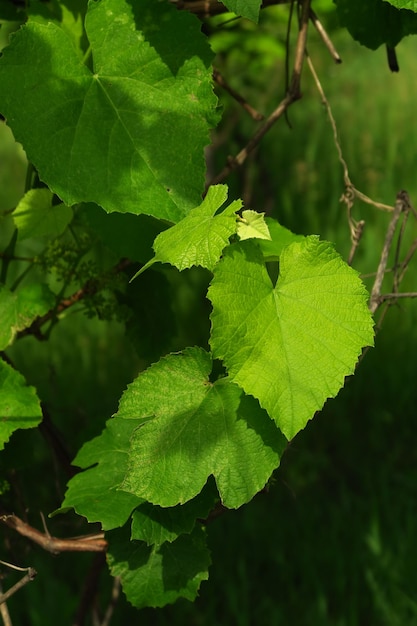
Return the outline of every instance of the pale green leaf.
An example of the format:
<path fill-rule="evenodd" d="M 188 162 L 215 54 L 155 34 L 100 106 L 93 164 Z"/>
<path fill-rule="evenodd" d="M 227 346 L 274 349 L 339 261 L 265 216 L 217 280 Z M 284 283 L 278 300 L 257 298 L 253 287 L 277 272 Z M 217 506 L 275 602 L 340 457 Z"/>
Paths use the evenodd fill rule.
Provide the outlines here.
<path fill-rule="evenodd" d="M 30 160 L 36 167 L 42 180 L 68 205 L 83 201 L 97 203 L 108 211 L 144 213 L 176 222 L 198 203 L 204 187 L 205 167 L 203 149 L 209 142 L 209 129 L 217 122 L 216 99 L 212 91 L 211 64 L 212 54 L 197 19 L 186 11 L 179 11 L 168 2 L 115 0 L 89 2 L 85 24 L 91 55 L 83 58 L 68 34 L 53 22 L 43 23 L 30 21 L 16 33 L 0 59 L 0 108 L 18 141 L 22 143 Z"/>
<path fill-rule="evenodd" d="M 201 266 L 211 270 L 218 261 L 229 239 L 236 231 L 236 213 L 241 207 L 243 203 L 239 200 L 234 201 L 220 213 L 216 214 L 219 209 L 227 201 L 227 185 L 217 185 L 210 187 L 206 196 L 201 204 L 195 208 L 180 222 L 157 236 L 154 242 L 155 257 L 138 272 L 134 278 L 155 262 L 168 263 L 178 268 L 180 271 L 193 266 Z"/>
<path fill-rule="evenodd" d="M 271 239 L 269 240 L 260 240 L 257 242 L 265 258 L 279 258 L 283 249 L 290 244 L 304 239 L 304 236 L 295 234 L 288 229 L 279 224 L 275 219 L 267 217 L 265 220 Z"/>
<path fill-rule="evenodd" d="M 165 543 L 161 546 L 156 545 L 152 547 L 143 542 L 130 540 L 129 528 L 125 528 L 118 530 L 112 531 L 106 535 L 109 541 L 107 559 L 112 575 L 120 577 L 124 593 L 131 604 L 137 608 L 150 607 L 160 607 L 173 602 L 182 597 L 192 601 L 196 598 L 201 582 L 208 579 L 208 568 L 210 564 L 210 556 L 206 545 L 205 534 L 201 527 L 196 527 L 191 534 L 183 535 L 172 543 Z"/>
<path fill-rule="evenodd" d="M 14 223 L 18 231 L 19 240 L 41 237 L 55 238 L 62 234 L 72 219 L 73 215 L 72 209 L 61 203 L 54 206 L 52 204 L 53 194 L 49 189 L 45 188 L 30 189 L 19 202 L 13 214 Z"/>
<path fill-rule="evenodd" d="M 213 304 L 211 346 L 215 357 L 223 360 L 230 377 L 248 393 L 256 397 L 289 440 L 296 435 L 322 406 L 327 398 L 335 396 L 343 385 L 345 377 L 352 374 L 363 347 L 373 343 L 373 322 L 367 306 L 367 292 L 356 272 L 345 263 L 330 244 L 311 236 L 283 248 L 280 258 L 280 271 L 276 287 L 272 284 L 261 253 L 255 243 L 250 241 L 230 246 L 214 271 L 214 278 L 209 289 L 209 298 Z"/>
<path fill-rule="evenodd" d="M 129 441 L 133 431 L 141 424 L 142 420 L 132 420 L 110 419 L 102 433 L 89 442 L 85 443 L 74 459 L 73 464 L 86 470 L 74 476 L 69 482 L 65 497 L 60 509 L 54 513 L 66 512 L 69 508 L 73 508 L 78 514 L 86 517 L 89 522 L 101 522 L 103 529 L 107 530 L 122 526 L 126 521 L 133 510 L 142 500 L 134 495 L 118 490 L 127 468 L 128 459 Z"/>
<path fill-rule="evenodd" d="M 254 238 L 266 240 L 271 240 L 271 236 L 263 214 L 252 210 L 246 210 L 242 212 L 242 218 L 238 219 L 237 229 L 237 233 L 240 239 L 243 240 Z"/>
<path fill-rule="evenodd" d="M 39 400 L 34 387 L 28 386 L 23 376 L 8 364 L 0 358 L 0 449 L 3 449 L 5 444 L 15 430 L 22 429 L 32 428 L 38 425 L 42 418 L 42 414 Z"/>
<path fill-rule="evenodd" d="M 278 466 L 285 441 L 272 422 L 254 399 L 244 395 L 239 387 L 223 377 L 212 384 L 208 379 L 212 364 L 210 355 L 200 348 L 190 348 L 181 353 L 169 355 L 139 375 L 126 391 L 121 401 L 118 416 L 142 418 L 155 416 L 132 434 L 128 469 L 121 488 L 160 506 L 167 507 L 186 502 L 196 496 L 202 489 L 210 475 L 214 476 L 223 503 L 228 507 L 235 508 L 249 501 L 266 483 L 274 469 Z"/>

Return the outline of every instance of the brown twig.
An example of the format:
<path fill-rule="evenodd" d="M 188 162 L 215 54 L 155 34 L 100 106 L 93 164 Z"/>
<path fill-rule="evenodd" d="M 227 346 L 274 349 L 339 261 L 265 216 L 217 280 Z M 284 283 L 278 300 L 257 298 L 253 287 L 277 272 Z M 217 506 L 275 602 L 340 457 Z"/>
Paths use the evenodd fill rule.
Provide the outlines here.
<path fill-rule="evenodd" d="M 56 318 L 58 315 L 82 300 L 88 296 L 94 295 L 100 288 L 100 279 L 90 279 L 78 290 L 69 296 L 60 300 L 57 305 L 42 316 L 36 318 L 30 326 L 20 331 L 16 336 L 17 339 L 27 335 L 32 335 L 41 340 L 46 338 L 41 334 L 41 329 L 44 324 Z M 111 271 L 111 273 L 117 273 L 122 271 L 133 262 L 128 259 L 122 259 Z"/>
<path fill-rule="evenodd" d="M 8 599 L 29 582 L 33 581 L 37 575 L 36 569 L 29 567 L 26 574 L 14 585 L 5 592 L 0 594 L 0 604 L 5 603 Z"/>
<path fill-rule="evenodd" d="M 309 16 L 312 22 L 323 42 L 327 48 L 334 61 L 338 64 L 342 63 L 342 60 L 328 34 L 325 29 L 323 25 L 313 10 L 310 8 Z"/>
<path fill-rule="evenodd" d="M 246 160 L 249 155 L 257 146 L 268 131 L 293 103 L 301 98 L 300 84 L 308 30 L 310 2 L 310 0 L 303 0 L 300 19 L 300 26 L 297 41 L 292 76 L 287 94 L 263 124 L 254 134 L 243 149 L 234 157 L 230 157 L 227 164 L 219 174 L 212 180 L 208 186 L 222 182 L 235 169 L 242 165 Z"/>
<path fill-rule="evenodd" d="M 0 511 L 0 521 L 23 536 L 29 539 L 47 551 L 53 554 L 58 554 L 61 552 L 104 552 L 107 547 L 107 543 L 104 537 L 104 533 L 102 533 L 66 539 L 57 538 L 41 532 L 28 524 L 15 515 Z"/>
<path fill-rule="evenodd" d="M 397 224 L 402 212 L 409 210 L 410 204 L 408 194 L 404 191 L 400 191 L 397 195 L 394 211 L 388 227 L 378 267 L 374 283 L 371 292 L 369 304 L 369 309 L 373 315 L 381 303 L 381 288 L 386 269 L 388 258 Z"/>
<path fill-rule="evenodd" d="M 201 18 L 206 18 L 226 12 L 230 12 L 230 10 L 218 0 L 170 0 L 170 2 L 176 6 L 180 10 L 186 10 L 197 15 Z M 289 3 L 288 2 L 292 0 L 263 0 L 262 4 L 262 8 L 269 6 Z"/>
<path fill-rule="evenodd" d="M 264 115 L 256 110 L 235 90 L 230 86 L 221 74 L 216 68 L 213 68 L 213 78 L 216 83 L 230 94 L 255 121 L 260 121 L 264 119 Z"/>

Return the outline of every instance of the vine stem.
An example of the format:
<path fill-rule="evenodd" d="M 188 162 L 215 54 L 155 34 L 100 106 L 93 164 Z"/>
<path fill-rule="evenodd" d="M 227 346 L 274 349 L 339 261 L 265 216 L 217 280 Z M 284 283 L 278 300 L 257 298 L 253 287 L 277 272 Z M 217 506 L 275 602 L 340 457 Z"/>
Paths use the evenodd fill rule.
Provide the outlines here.
<path fill-rule="evenodd" d="M 292 75 L 288 91 L 284 98 L 270 115 L 254 134 L 243 149 L 234 157 L 230 157 L 227 164 L 219 174 L 207 185 L 206 189 L 210 186 L 224 181 L 232 171 L 243 164 L 249 155 L 258 145 L 263 137 L 292 104 L 301 98 L 300 84 L 307 39 L 310 11 L 310 4 L 311 0 L 303 0 L 301 7 L 300 26 L 296 45 L 294 62 Z"/>

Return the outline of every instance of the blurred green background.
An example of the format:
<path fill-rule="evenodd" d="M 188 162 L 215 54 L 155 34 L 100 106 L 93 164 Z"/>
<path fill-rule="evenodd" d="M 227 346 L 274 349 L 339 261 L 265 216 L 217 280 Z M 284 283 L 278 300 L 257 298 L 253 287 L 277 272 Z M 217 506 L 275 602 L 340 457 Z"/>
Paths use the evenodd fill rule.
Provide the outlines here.
<path fill-rule="evenodd" d="M 249 505 L 215 519 L 208 528 L 213 564 L 196 603 L 180 602 L 164 609 L 135 612 L 122 599 L 111 624 L 215 626 L 289 625 L 304 626 L 398 626 L 417 624 L 417 457 L 414 439 L 417 392 L 417 302 L 409 300 L 391 308 L 375 343 L 345 387 L 291 444 L 267 494 L 260 495 Z M 322 2 L 323 16 L 344 63 L 335 65 L 315 32 L 311 31 L 308 48 L 333 111 L 353 184 L 371 198 L 392 205 L 399 189 L 406 189 L 417 204 L 417 150 L 415 65 L 417 40 L 409 38 L 398 47 L 400 73 L 390 73 L 383 48 L 373 53 L 353 42 L 347 33 L 339 30 L 329 2 Z M 304 69 L 303 96 L 268 134 L 246 165 L 227 180 L 235 197 L 243 196 L 247 206 L 273 215 L 293 231 L 332 240 L 345 258 L 351 245 L 345 207 L 338 201 L 343 191 L 342 173 L 328 118 L 307 68 Z M 65 436 L 72 441 L 74 455 L 86 431 L 93 437 L 116 408 L 118 397 L 141 365 L 120 323 L 86 319 L 82 314 L 70 314 L 54 330 L 48 343 L 40 343 L 31 337 L 20 340 L 7 353 L 36 388 Z M 216 63 L 230 84 L 267 115 L 285 93 L 285 8 L 264 10 L 259 31 L 248 22 L 234 21 L 217 30 L 224 17 L 216 19 L 212 32 L 213 46 L 219 55 Z M 67 624 L 76 606 L 90 556 L 67 555 L 54 558 L 36 549 L 27 554 L 31 565 L 42 571 L 56 570 L 53 586 L 47 572 L 9 601 L 14 624 Z M 15 433 L 13 453 L 18 449 L 27 451 L 13 460 L 6 446 L 0 469 L 15 461 L 18 480 L 34 517 L 41 508 L 46 514 L 58 506 L 63 487 L 58 481 L 54 493 L 37 477 L 51 465 L 48 449 L 37 431 Z M 2 123 L 0 129 L 0 242 L 3 248 L 10 234 L 10 213 L 23 192 L 25 173 L 24 155 Z M 220 170 L 228 154 L 237 154 L 257 125 L 226 94 L 221 95 L 225 118 L 213 137 L 215 150 L 208 153 L 209 170 L 213 175 Z M 375 272 L 390 216 L 357 202 L 353 216 L 367 222 L 354 265 L 361 273 Z M 417 290 L 415 263 L 410 266 L 403 288 Z M 414 220 L 410 220 L 405 244 L 417 236 Z M 32 491 L 29 487 L 35 461 L 39 470 Z"/>

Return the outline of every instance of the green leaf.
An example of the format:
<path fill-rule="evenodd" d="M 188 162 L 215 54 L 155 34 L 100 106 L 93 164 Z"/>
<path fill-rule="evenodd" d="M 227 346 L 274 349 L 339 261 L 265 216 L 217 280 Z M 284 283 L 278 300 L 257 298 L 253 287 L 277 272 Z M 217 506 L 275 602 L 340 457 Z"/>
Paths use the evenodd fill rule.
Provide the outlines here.
<path fill-rule="evenodd" d="M 295 242 L 304 240 L 304 236 L 295 234 L 286 228 L 280 225 L 275 219 L 266 217 L 265 221 L 271 238 L 269 241 L 262 239 L 257 242 L 263 254 L 266 259 L 270 258 L 272 259 L 279 258 L 284 248 L 290 244 Z"/>
<path fill-rule="evenodd" d="M 261 7 L 261 0 L 225 0 L 224 4 L 230 11 L 235 13 L 240 16 L 245 17 L 255 22 L 259 21 L 258 20 L 260 7 Z"/>
<path fill-rule="evenodd" d="M 86 517 L 89 522 L 101 522 L 103 529 L 107 530 L 122 526 L 129 517 L 132 511 L 142 500 L 134 495 L 118 490 L 127 468 L 129 441 L 133 431 L 143 422 L 139 419 L 130 421 L 113 418 L 107 422 L 106 427 L 100 435 L 89 442 L 85 443 L 74 459 L 73 464 L 87 470 L 76 475 L 69 481 L 65 498 L 60 508 L 53 514 L 65 512 L 72 507 L 78 514 Z"/>
<path fill-rule="evenodd" d="M 209 188 L 207 195 L 201 204 L 195 208 L 180 222 L 157 236 L 154 243 L 155 257 L 136 274 L 134 278 L 155 262 L 168 263 L 176 267 L 181 271 L 194 266 L 201 266 L 211 270 L 218 261 L 229 239 L 236 231 L 236 219 L 235 215 L 242 205 L 241 200 L 235 200 L 219 214 L 215 215 L 218 210 L 227 200 L 227 185 L 216 185 Z"/>
<path fill-rule="evenodd" d="M 417 0 L 384 0 L 398 9 L 407 9 L 412 11 L 417 12 Z"/>
<path fill-rule="evenodd" d="M 36 427 L 40 422 L 42 418 L 42 414 L 39 400 L 34 387 L 28 386 L 23 376 L 8 364 L 4 360 L 0 359 L 0 449 L 3 449 L 5 444 L 9 439 L 12 433 L 16 430 Z"/>
<path fill-rule="evenodd" d="M 48 0 L 48 2 L 41 0 L 31 0 L 29 5 L 26 10 L 30 19 L 37 22 L 46 24 L 52 22 L 61 27 L 72 40 L 75 46 L 81 50 L 85 35 L 84 30 L 84 20 L 88 4 L 87 0 Z"/>
<path fill-rule="evenodd" d="M 185 504 L 172 507 L 164 508 L 145 502 L 139 505 L 133 513 L 131 535 L 132 539 L 145 541 L 149 545 L 156 544 L 160 545 L 167 541 L 172 542 L 180 535 L 186 533 L 191 533 L 194 528 L 197 519 L 205 519 L 211 509 L 214 505 L 217 495 L 217 491 L 212 485 L 208 484 L 201 493 Z"/>
<path fill-rule="evenodd" d="M 121 488 L 160 506 L 168 507 L 189 501 L 200 492 L 210 475 L 214 475 L 221 499 L 225 506 L 235 508 L 247 502 L 264 487 L 272 472 L 279 464 L 281 453 L 285 445 L 284 439 L 253 398 L 245 397 L 240 388 L 226 379 L 219 379 L 213 385 L 208 379 L 212 364 L 210 355 L 200 348 L 190 348 L 181 353 L 169 355 L 138 376 L 125 392 L 121 400 L 118 416 L 128 418 L 132 416 L 139 418 L 155 416 L 132 434 L 128 469 Z"/>
<path fill-rule="evenodd" d="M 335 251 L 332 245 L 312 236 L 284 248 L 280 257 L 280 273 L 276 287 L 272 284 L 261 253 L 255 243 L 250 241 L 230 246 L 214 272 L 214 277 L 208 294 L 213 306 L 211 344 L 214 357 L 223 359 L 230 378 L 258 400 L 288 438 L 294 437 L 323 405 L 327 398 L 335 396 L 344 383 L 344 378 L 353 373 L 355 365 L 363 347 L 373 343 L 373 322 L 367 306 L 367 293 L 356 272 L 345 263 Z"/>
<path fill-rule="evenodd" d="M 376 49 L 384 43 L 394 48 L 407 34 L 417 33 L 417 16 L 411 11 L 399 10 L 384 0 L 340 0 L 336 0 L 337 10 L 341 25 L 347 28 L 354 39 L 371 49 Z"/>
<path fill-rule="evenodd" d="M 242 218 L 238 220 L 237 233 L 241 241 L 252 238 L 256 238 L 266 240 L 271 240 L 271 236 L 264 217 L 265 213 L 261 213 L 251 210 L 246 210 L 242 212 Z"/>
<path fill-rule="evenodd" d="M 53 193 L 47 188 L 30 189 L 19 202 L 13 214 L 14 223 L 18 231 L 19 240 L 22 240 L 33 237 L 42 237 L 55 238 L 62 234 L 73 218 L 73 212 L 71 208 L 61 203 L 52 207 Z"/>
<path fill-rule="evenodd" d="M 0 59 L 0 109 L 43 180 L 68 205 L 83 201 L 93 201 L 109 211 L 144 213 L 176 222 L 198 203 L 204 186 L 205 168 L 203 149 L 209 142 L 209 128 L 217 121 L 216 99 L 213 93 L 210 64 L 212 56 L 197 19 L 186 11 L 177 11 L 170 3 L 144 0 L 137 4 L 125 0 L 103 0 L 89 3 L 85 24 L 92 55 L 83 59 L 66 32 L 52 22 L 46 24 L 30 21 L 17 32 Z"/>
<path fill-rule="evenodd" d="M 191 534 L 180 536 L 176 541 L 158 546 L 149 547 L 143 542 L 129 541 L 129 531 L 127 527 L 108 533 L 109 547 L 107 555 L 108 564 L 112 575 L 120 577 L 124 593 L 131 604 L 138 608 L 149 607 L 160 607 L 173 602 L 182 597 L 192 601 L 196 598 L 201 582 L 208 579 L 208 568 L 210 564 L 210 556 L 206 546 L 204 530 L 197 526 Z"/>
<path fill-rule="evenodd" d="M 55 303 L 55 297 L 46 285 L 41 283 L 36 283 L 22 288 L 17 292 L 12 292 L 6 287 L 0 284 L 0 350 L 4 349 L 13 342 L 16 333 L 28 327 L 36 317 L 43 315 L 53 307 Z"/>

